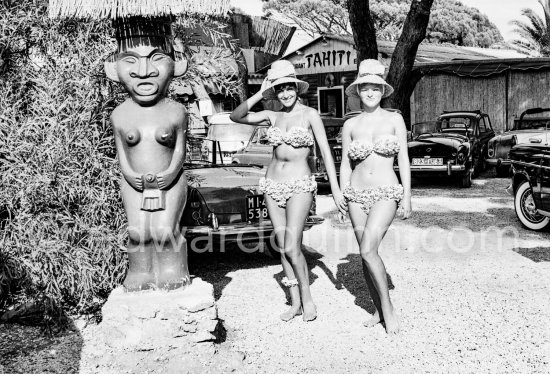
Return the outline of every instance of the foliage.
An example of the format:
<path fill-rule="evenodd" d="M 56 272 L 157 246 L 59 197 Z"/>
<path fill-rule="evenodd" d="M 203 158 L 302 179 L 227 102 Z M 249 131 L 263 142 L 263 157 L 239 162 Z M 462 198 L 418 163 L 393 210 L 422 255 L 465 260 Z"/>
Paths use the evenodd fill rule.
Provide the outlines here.
<path fill-rule="evenodd" d="M 125 224 L 118 189 L 118 174 L 112 135 L 108 119 L 109 109 L 115 105 L 118 91 L 104 80 L 102 61 L 115 46 L 110 37 L 109 23 L 103 22 L 76 23 L 68 21 L 53 21 L 47 18 L 45 1 L 27 1 L 2 9 L 2 40 L 4 65 L 0 79 L 0 207 L 5 213 L 1 228 L 0 267 L 0 310 L 32 300 L 47 303 L 49 312 L 62 307 L 82 312 L 92 311 L 102 298 L 120 281 L 125 269 L 125 258 L 119 248 L 123 245 Z"/>
<path fill-rule="evenodd" d="M 480 13 L 477 9 L 463 5 L 460 1 L 448 0 L 436 0 L 433 6 L 425 40 L 432 43 L 450 43 L 464 46 L 487 47 L 503 40 L 499 31 L 488 19 L 485 15 Z M 284 21 L 295 24 L 312 36 L 324 33 L 331 33 L 351 35 L 351 30 L 345 5 L 345 1 L 341 0 L 328 1 L 324 0 L 303 0 L 299 1 L 285 0 L 265 0 L 264 9 Z M 378 39 L 383 40 L 397 41 L 401 33 L 405 19 L 410 9 L 411 0 L 369 0 L 369 7 Z"/>
<path fill-rule="evenodd" d="M 349 17 L 345 5 L 345 0 L 263 0 L 265 3 L 263 7 L 269 17 L 276 19 L 283 23 L 295 25 L 312 37 L 325 33 L 346 34 L 351 36 L 351 30 L 349 26 Z"/>
<path fill-rule="evenodd" d="M 512 44 L 519 48 L 524 53 L 534 56 L 542 56 L 546 57 L 550 56 L 550 25 L 548 21 L 550 18 L 550 0 L 540 1 L 543 8 L 544 14 L 544 19 L 532 9 L 528 8 L 521 9 L 521 15 L 527 18 L 527 20 L 514 20 L 510 22 L 515 26 L 514 31 L 519 38 L 512 41 Z"/>

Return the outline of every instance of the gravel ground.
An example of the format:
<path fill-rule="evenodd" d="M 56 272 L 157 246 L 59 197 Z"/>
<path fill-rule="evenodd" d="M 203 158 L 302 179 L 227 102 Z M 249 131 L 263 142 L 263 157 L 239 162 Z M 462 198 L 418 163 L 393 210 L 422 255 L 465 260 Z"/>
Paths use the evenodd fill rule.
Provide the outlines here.
<path fill-rule="evenodd" d="M 318 212 L 327 218 L 325 223 L 307 232 L 304 238 L 313 292 L 319 313 L 317 321 L 306 323 L 297 318 L 285 324 L 277 316 L 286 309 L 284 291 L 280 284 L 281 266 L 275 261 L 262 261 L 259 254 L 244 257 L 238 253 L 207 262 L 209 267 L 195 269 L 202 277 L 207 270 L 216 285 L 219 311 L 228 331 L 224 347 L 246 353 L 246 358 L 241 369 L 242 373 L 322 373 L 326 372 L 421 373 L 550 373 L 550 264 L 540 248 L 548 248 L 548 233 L 534 233 L 521 228 L 513 210 L 513 198 L 504 192 L 508 179 L 476 179 L 471 190 L 458 189 L 445 183 L 413 188 L 414 217 L 406 221 L 396 220 L 381 247 L 392 289 L 391 296 L 401 316 L 402 333 L 389 338 L 382 327 L 366 328 L 361 325 L 373 308 L 361 272 L 361 261 L 349 226 L 336 222 L 331 197 L 318 196 Z M 538 253 L 537 262 L 528 258 L 531 252 Z"/>
<path fill-rule="evenodd" d="M 513 198 L 504 192 L 509 180 L 496 178 L 479 178 L 470 189 L 459 189 L 447 181 L 437 183 L 415 182 L 413 186 L 413 217 L 407 221 L 395 220 L 382 244 L 380 252 L 386 263 L 392 298 L 401 318 L 402 333 L 389 338 L 382 327 L 364 328 L 362 324 L 374 310 L 362 276 L 361 261 L 349 224 L 337 222 L 331 196 L 318 195 L 318 213 L 326 217 L 325 222 L 304 234 L 304 246 L 309 266 L 312 291 L 319 313 L 317 321 L 305 323 L 299 318 L 283 324 L 277 316 L 287 308 L 285 291 L 280 282 L 283 275 L 279 261 L 260 253 L 243 253 L 232 247 L 225 253 L 193 255 L 190 260 L 191 272 L 205 280 L 213 283 L 220 316 L 227 330 L 227 335 L 219 347 L 220 352 L 242 352 L 244 360 L 239 359 L 230 366 L 240 373 L 321 373 L 330 372 L 409 373 L 550 373 L 550 251 L 548 247 L 549 232 L 537 233 L 522 229 L 513 210 Z M 55 339 L 28 339 L 39 335 L 37 329 L 15 326 L 0 326 L 0 370 L 4 364 L 4 373 L 77 373 L 80 357 L 79 347 L 85 344 L 86 334 L 70 333 Z M 81 331 L 84 325 L 81 320 L 75 323 Z"/>

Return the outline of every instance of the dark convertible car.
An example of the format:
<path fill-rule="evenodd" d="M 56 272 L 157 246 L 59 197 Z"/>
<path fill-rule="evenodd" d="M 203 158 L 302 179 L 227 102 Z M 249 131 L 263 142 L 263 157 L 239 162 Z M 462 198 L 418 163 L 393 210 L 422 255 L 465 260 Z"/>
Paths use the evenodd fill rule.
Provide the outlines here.
<path fill-rule="evenodd" d="M 543 141 L 526 143 L 514 146 L 510 152 L 510 158 L 513 172 L 512 183 L 508 191 L 514 194 L 514 205 L 517 216 L 523 225 L 529 229 L 534 230 L 541 230 L 550 227 L 550 132 L 547 125 Z"/>
<path fill-rule="evenodd" d="M 262 165 L 252 164 L 231 164 L 215 163 L 205 160 L 200 153 L 204 146 L 204 142 L 213 142 L 213 140 L 189 137 L 187 144 L 187 157 L 184 169 L 188 179 L 188 191 L 187 202 L 181 222 L 191 250 L 197 250 L 204 247 L 212 248 L 212 243 L 228 242 L 263 241 L 270 238 L 273 228 L 267 212 L 263 196 L 258 189 L 258 183 L 260 178 L 265 175 L 265 169 Z M 324 218 L 314 215 L 315 205 L 313 205 L 306 223 L 306 229 L 323 222 Z M 210 149 L 220 149 L 219 145 L 209 145 Z M 214 160 L 221 160 L 221 157 L 215 157 Z"/>
<path fill-rule="evenodd" d="M 460 187 L 470 187 L 474 177 L 484 168 L 484 164 L 487 141 L 495 135 L 488 116 L 480 111 L 459 111 L 457 112 L 445 112 L 438 117 L 437 121 L 417 123 L 412 126 L 410 138 L 408 144 L 408 150 L 412 174 L 440 174 L 450 176 L 455 175 L 459 177 Z"/>

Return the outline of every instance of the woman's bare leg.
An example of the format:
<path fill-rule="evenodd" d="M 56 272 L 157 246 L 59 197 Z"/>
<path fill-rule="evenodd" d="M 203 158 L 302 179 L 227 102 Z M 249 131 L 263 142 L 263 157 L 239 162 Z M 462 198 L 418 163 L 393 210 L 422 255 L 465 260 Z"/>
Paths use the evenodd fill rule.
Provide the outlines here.
<path fill-rule="evenodd" d="M 286 220 L 285 209 L 278 206 L 276 201 L 271 198 L 266 194 L 265 199 L 271 221 L 273 225 L 277 244 L 281 255 L 281 263 L 286 277 L 290 280 L 296 279 L 293 269 L 291 265 L 284 254 L 284 248 L 286 228 Z M 301 314 L 301 302 L 299 290 L 297 286 L 288 287 L 291 299 L 291 307 L 286 311 L 280 315 L 281 320 L 288 321 L 292 319 L 297 315 Z"/>
<path fill-rule="evenodd" d="M 375 311 L 371 318 L 363 324 L 367 327 L 371 327 L 383 321 L 381 307 L 380 298 L 374 284 L 365 262 L 362 260 L 363 273 L 370 294 L 375 307 Z M 350 202 L 348 206 L 351 221 L 358 244 L 360 245 L 362 240 L 367 220 L 367 214 L 361 209 L 361 205 Z"/>
<path fill-rule="evenodd" d="M 372 279 L 375 288 L 380 298 L 380 306 L 387 333 L 392 334 L 397 333 L 400 327 L 398 319 L 390 299 L 388 286 L 386 269 L 382 260 L 378 253 L 379 246 L 386 232 L 394 218 L 397 207 L 396 201 L 379 201 L 370 210 L 367 220 L 366 225 L 360 245 L 360 252 L 365 266 Z"/>
<path fill-rule="evenodd" d="M 313 321 L 317 316 L 317 311 L 311 295 L 309 284 L 309 273 L 306 261 L 301 249 L 302 239 L 304 226 L 313 200 L 313 193 L 300 193 L 294 195 L 287 201 L 286 214 L 286 231 L 284 241 L 284 250 L 283 257 L 285 256 L 290 263 L 298 281 L 303 311 L 303 321 Z"/>

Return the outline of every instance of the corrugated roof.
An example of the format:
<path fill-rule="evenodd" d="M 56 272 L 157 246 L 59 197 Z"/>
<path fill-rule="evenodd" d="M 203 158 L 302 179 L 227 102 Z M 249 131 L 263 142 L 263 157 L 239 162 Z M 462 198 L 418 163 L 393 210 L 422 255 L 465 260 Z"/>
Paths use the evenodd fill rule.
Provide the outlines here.
<path fill-rule="evenodd" d="M 452 74 L 460 76 L 479 77 L 488 76 L 496 74 L 500 74 L 508 70 L 535 70 L 550 69 L 550 58 L 515 58 L 513 59 L 492 59 L 461 61 L 457 61 L 430 63 L 423 63 L 415 64 L 414 69 L 419 71 L 423 74 L 443 73 Z"/>

